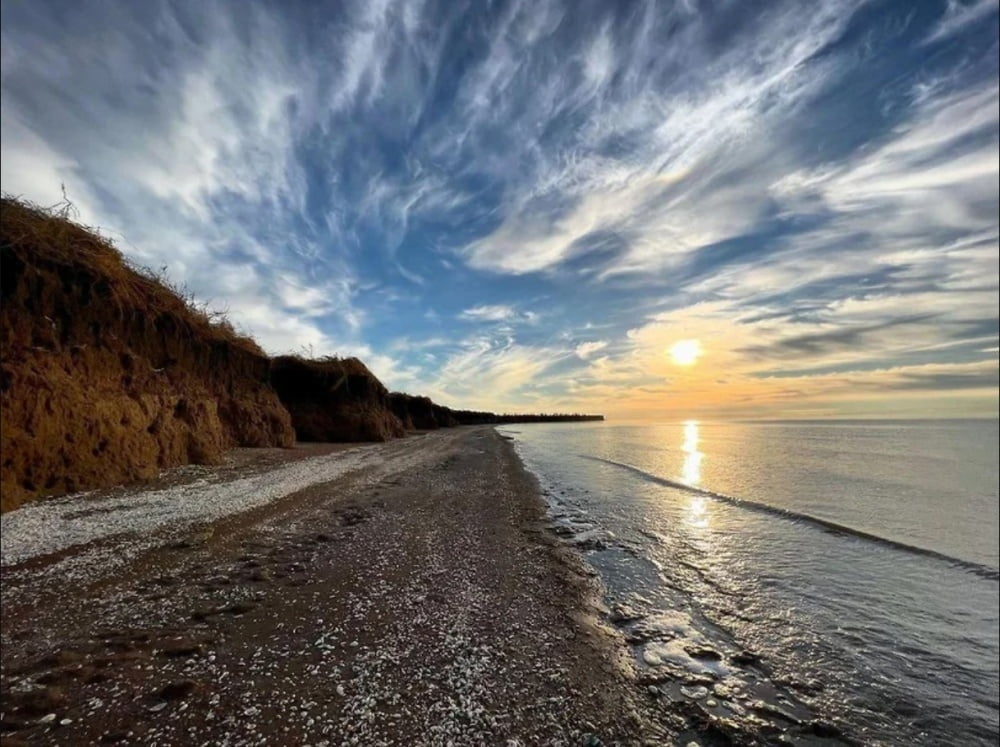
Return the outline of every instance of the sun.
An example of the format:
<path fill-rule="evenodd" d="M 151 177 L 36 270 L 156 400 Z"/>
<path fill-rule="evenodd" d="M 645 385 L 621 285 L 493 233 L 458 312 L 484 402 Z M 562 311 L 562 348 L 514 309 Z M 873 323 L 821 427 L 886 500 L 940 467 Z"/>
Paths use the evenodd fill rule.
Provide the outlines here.
<path fill-rule="evenodd" d="M 676 342 L 669 350 L 672 360 L 676 365 L 685 366 L 689 366 L 695 363 L 702 353 L 702 347 L 700 342 L 695 339 L 687 339 Z"/>

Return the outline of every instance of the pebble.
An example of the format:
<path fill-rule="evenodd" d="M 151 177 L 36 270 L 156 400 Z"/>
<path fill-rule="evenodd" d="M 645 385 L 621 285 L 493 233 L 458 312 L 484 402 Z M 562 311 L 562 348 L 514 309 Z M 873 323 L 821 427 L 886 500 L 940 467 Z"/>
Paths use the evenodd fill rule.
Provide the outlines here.
<path fill-rule="evenodd" d="M 49 713 L 39 719 L 39 723 L 43 724 L 47 724 L 51 723 L 55 721 L 57 717 L 55 713 Z"/>
<path fill-rule="evenodd" d="M 709 690 L 703 686 L 690 687 L 682 686 L 680 689 L 682 694 L 691 699 L 701 699 L 707 697 Z"/>

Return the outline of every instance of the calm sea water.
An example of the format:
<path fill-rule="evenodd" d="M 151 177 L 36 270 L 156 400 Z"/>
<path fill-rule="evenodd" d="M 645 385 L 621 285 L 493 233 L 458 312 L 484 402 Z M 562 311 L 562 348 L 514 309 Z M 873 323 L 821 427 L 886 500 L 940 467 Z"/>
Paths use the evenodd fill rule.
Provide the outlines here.
<path fill-rule="evenodd" d="M 579 545 L 604 582 L 611 616 L 632 646 L 640 672 L 656 697 L 737 725 L 758 737 L 811 743 L 812 736 L 838 734 L 868 744 L 997 744 L 1000 689 L 998 628 L 998 425 L 996 421 L 688 423 L 634 426 L 609 423 L 524 425 L 501 428 L 543 485 L 557 530 Z"/>

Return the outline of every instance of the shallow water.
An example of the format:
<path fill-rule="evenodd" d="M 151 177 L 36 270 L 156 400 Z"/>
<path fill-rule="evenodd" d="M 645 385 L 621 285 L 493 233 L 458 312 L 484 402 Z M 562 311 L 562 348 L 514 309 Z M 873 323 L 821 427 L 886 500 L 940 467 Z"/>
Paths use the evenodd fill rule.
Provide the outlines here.
<path fill-rule="evenodd" d="M 810 723 L 834 724 L 848 737 L 872 744 L 996 744 L 1000 693 L 998 561 L 997 421 L 616 425 L 610 423 L 523 425 L 499 429 L 512 437 L 526 465 L 539 476 L 558 529 L 582 548 L 603 579 L 614 618 L 633 646 L 639 668 L 664 697 L 685 701 L 716 717 L 746 723 L 748 732 L 775 735 L 779 729 Z"/>

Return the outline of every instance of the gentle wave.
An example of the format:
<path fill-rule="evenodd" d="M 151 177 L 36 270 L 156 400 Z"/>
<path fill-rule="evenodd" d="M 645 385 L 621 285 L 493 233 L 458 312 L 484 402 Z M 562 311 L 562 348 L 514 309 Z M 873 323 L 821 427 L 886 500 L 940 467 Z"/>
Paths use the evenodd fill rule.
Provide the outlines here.
<path fill-rule="evenodd" d="M 905 543 L 821 518 L 768 504 L 715 492 L 658 476 L 626 463 L 589 455 L 578 454 L 582 458 L 615 466 L 632 472 L 653 483 L 705 496 L 737 507 L 769 514 L 790 520 L 812 525 L 829 532 L 840 534 L 874 542 L 903 551 L 939 559 L 989 580 L 1000 580 L 1000 570 L 978 563 L 958 558 L 933 550 Z"/>

